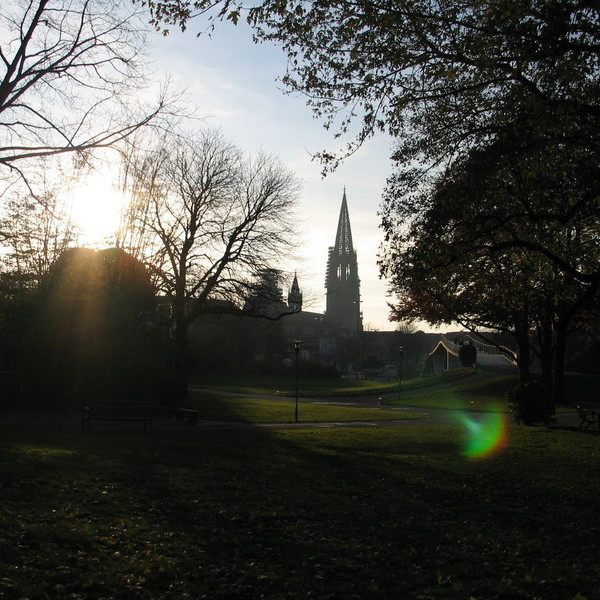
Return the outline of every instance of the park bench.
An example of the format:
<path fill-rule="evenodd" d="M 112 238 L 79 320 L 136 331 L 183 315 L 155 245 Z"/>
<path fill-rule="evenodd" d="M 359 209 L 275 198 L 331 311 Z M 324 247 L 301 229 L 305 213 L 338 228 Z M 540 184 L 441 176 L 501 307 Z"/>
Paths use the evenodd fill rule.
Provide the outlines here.
<path fill-rule="evenodd" d="M 92 402 L 83 408 L 82 423 L 84 429 L 90 430 L 90 421 L 139 421 L 143 423 L 144 431 L 152 427 L 153 413 L 152 406 L 146 402 L 128 401 L 102 401 L 98 402 Z"/>
<path fill-rule="evenodd" d="M 168 419 L 175 418 L 175 420 L 179 422 L 184 421 L 194 424 L 198 422 L 198 410 L 183 407 L 171 406 L 157 406 L 153 408 L 155 416 Z"/>
<path fill-rule="evenodd" d="M 583 408 L 581 405 L 576 405 L 575 408 L 579 417 L 581 420 L 579 427 L 579 429 L 586 431 L 591 427 L 592 431 L 598 429 L 600 432 L 600 413 L 592 410 Z"/>
<path fill-rule="evenodd" d="M 176 408 L 176 421 L 186 421 L 190 423 L 196 424 L 198 421 L 198 411 L 193 409 L 181 408 Z"/>

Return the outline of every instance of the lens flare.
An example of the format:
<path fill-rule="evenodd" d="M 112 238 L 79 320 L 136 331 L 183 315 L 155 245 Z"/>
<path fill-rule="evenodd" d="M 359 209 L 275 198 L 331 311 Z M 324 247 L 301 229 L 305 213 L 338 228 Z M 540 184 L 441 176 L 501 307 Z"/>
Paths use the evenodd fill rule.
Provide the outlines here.
<path fill-rule="evenodd" d="M 476 419 L 465 413 L 459 414 L 459 420 L 466 430 L 465 446 L 463 452 L 464 455 L 469 458 L 483 458 L 499 451 L 506 446 L 507 440 L 507 436 L 506 425 L 504 415 L 498 407 L 490 407 L 490 412 L 486 412 L 480 417 Z"/>

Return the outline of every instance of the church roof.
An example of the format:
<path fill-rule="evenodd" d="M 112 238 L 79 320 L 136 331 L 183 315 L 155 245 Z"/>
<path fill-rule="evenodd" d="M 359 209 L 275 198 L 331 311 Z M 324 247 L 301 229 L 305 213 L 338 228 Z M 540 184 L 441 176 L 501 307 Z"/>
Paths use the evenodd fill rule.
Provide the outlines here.
<path fill-rule="evenodd" d="M 346 196 L 346 190 L 344 189 L 337 230 L 334 249 L 335 253 L 341 256 L 354 253 L 350 221 Z"/>

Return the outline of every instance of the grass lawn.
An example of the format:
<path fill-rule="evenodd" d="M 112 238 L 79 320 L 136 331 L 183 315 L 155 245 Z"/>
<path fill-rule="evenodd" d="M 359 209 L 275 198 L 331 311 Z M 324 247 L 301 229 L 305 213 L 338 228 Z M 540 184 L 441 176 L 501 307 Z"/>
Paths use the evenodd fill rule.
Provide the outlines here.
<path fill-rule="evenodd" d="M 191 379 L 191 387 L 218 390 L 223 390 L 240 393 L 279 395 L 287 396 L 295 395 L 295 377 L 283 375 L 262 375 L 253 374 L 247 375 L 232 373 L 230 374 L 218 374 Z M 299 396 L 337 394 L 375 393 L 379 390 L 384 390 L 397 388 L 397 382 L 390 383 L 340 378 L 308 377 L 299 377 Z"/>
<path fill-rule="evenodd" d="M 480 375 L 468 375 L 454 381 L 452 385 L 431 386 L 418 389 L 403 385 L 400 404 L 425 408 L 467 408 L 471 411 L 488 411 L 491 404 L 501 408 L 504 412 L 508 412 L 506 393 L 513 389 L 518 383 L 518 375 L 501 375 L 485 372 Z M 573 411 L 572 404 L 578 403 L 597 409 L 600 405 L 600 398 L 595 395 L 594 390 L 600 389 L 600 375 L 574 373 L 568 372 L 565 378 L 566 405 L 557 405 L 556 412 Z M 385 398 L 387 404 L 398 404 L 398 396 L 390 395 Z"/>
<path fill-rule="evenodd" d="M 261 599 L 398 600 L 590 600 L 598 598 L 600 528 L 598 518 L 600 436 L 564 430 L 510 426 L 505 450 L 486 459 L 468 460 L 461 451 L 466 432 L 456 427 L 397 427 L 296 430 L 205 430 L 189 427 L 144 433 L 124 430 L 81 432 L 29 426 L 0 426 L 0 597 L 61 600 L 181 599 L 250 600 Z"/>
<path fill-rule="evenodd" d="M 425 387 L 421 389 L 404 390 L 399 403 L 411 406 L 433 408 L 454 408 L 474 410 L 489 410 L 490 404 L 496 404 L 508 412 L 508 404 L 505 394 L 519 382 L 515 375 L 494 375 L 482 377 L 472 375 L 460 380 L 449 386 Z M 386 403 L 397 404 L 399 399 L 395 396 L 387 396 Z"/>
<path fill-rule="evenodd" d="M 229 373 L 198 376 L 192 378 L 191 384 L 192 388 L 252 394 L 261 394 L 291 396 L 295 395 L 295 377 L 287 375 L 266 375 Z M 354 395 L 387 393 L 398 389 L 398 382 L 387 382 L 339 378 L 299 377 L 299 396 Z M 402 385 L 403 389 L 417 389 L 446 383 L 464 378 L 473 371 L 469 368 L 460 368 L 455 370 L 441 372 L 431 375 L 403 380 Z"/>
<path fill-rule="evenodd" d="M 256 423 L 282 423 L 294 421 L 295 409 L 295 403 L 293 399 L 279 400 L 269 400 L 249 398 L 232 397 L 202 393 L 196 391 L 191 393 L 190 401 L 192 406 L 198 410 L 200 420 L 213 421 L 226 421 Z M 418 412 L 409 413 L 390 410 L 328 405 L 300 401 L 298 410 L 300 422 L 343 422 L 373 420 L 400 420 L 422 417 Z"/>

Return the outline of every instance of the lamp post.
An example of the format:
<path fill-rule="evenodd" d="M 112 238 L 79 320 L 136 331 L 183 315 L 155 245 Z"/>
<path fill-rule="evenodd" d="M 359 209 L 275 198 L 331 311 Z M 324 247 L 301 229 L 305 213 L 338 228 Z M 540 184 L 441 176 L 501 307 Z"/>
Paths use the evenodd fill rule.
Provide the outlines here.
<path fill-rule="evenodd" d="M 299 355 L 301 344 L 301 340 L 294 340 L 295 362 L 295 422 L 298 422 L 298 393 L 299 371 Z"/>
<path fill-rule="evenodd" d="M 399 346 L 398 348 L 399 354 L 399 360 L 398 381 L 399 385 L 398 390 L 398 403 L 400 403 L 401 397 L 401 388 L 402 372 L 402 368 L 403 354 L 404 350 L 403 346 Z"/>

